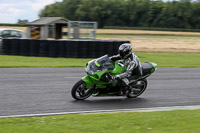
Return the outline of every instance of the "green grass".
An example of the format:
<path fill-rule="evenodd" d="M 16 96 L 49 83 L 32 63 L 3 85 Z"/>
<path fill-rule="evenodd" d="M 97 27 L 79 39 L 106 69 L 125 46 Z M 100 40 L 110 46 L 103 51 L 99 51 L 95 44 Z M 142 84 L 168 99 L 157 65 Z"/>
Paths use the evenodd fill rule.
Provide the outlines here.
<path fill-rule="evenodd" d="M 84 67 L 87 62 L 92 59 L 81 59 L 63 58 L 58 58 L 38 57 L 32 57 L 14 56 L 0 55 L 0 68 L 13 67 Z M 141 61 L 142 62 L 154 62 L 158 64 L 158 67 L 200 67 L 200 54 L 191 54 L 171 53 L 148 53 L 136 52 L 136 56 L 137 54 Z"/>
<path fill-rule="evenodd" d="M 115 113 L 93 114 L 79 114 L 55 116 L 41 117 L 19 118 L 14 118 L 0 119 L 0 129 L 1 133 L 199 133 L 200 129 L 200 110 L 182 111 L 174 111 L 152 112 L 145 112 L 123 113 Z"/>
<path fill-rule="evenodd" d="M 144 62 L 154 62 L 158 64 L 158 67 L 200 67 L 200 54 L 190 54 L 174 53 L 136 53 L 143 63 Z"/>
<path fill-rule="evenodd" d="M 39 57 L 32 57 L 18 56 L 14 56 L 0 55 L 0 66 L 1 68 L 14 67 L 81 67 L 85 66 L 85 65 L 90 59 L 81 59 L 63 58 L 57 58 Z"/>

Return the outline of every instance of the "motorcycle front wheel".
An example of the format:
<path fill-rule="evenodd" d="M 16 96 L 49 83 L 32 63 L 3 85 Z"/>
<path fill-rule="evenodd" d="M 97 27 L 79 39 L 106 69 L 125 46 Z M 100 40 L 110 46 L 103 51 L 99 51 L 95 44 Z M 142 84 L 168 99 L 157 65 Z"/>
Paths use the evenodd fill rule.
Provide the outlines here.
<path fill-rule="evenodd" d="M 86 86 L 85 82 L 81 80 L 79 80 L 73 87 L 71 91 L 71 94 L 74 99 L 79 100 L 83 100 L 87 98 L 92 95 L 92 89 L 91 88 L 87 89 Z"/>
<path fill-rule="evenodd" d="M 129 94 L 126 96 L 129 98 L 135 98 L 139 96 L 146 90 L 147 84 L 147 80 L 145 79 L 141 80 L 136 82 L 138 83 L 134 83 L 130 84 L 131 89 L 130 90 Z"/>

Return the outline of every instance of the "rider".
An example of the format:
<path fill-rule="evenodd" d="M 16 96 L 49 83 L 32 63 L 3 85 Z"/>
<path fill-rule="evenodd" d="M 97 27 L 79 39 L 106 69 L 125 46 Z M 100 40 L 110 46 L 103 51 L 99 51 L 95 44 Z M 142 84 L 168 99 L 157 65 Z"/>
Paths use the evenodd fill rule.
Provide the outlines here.
<path fill-rule="evenodd" d="M 115 55 L 109 58 L 113 61 L 121 60 L 122 59 L 125 66 L 125 72 L 114 76 L 114 80 L 119 81 L 120 85 L 123 86 L 123 92 L 125 96 L 128 93 L 130 80 L 134 80 L 136 81 L 141 75 L 142 77 L 142 67 L 139 59 L 134 53 L 130 44 L 131 43 L 125 43 L 121 45 L 120 46 L 118 51 L 118 55 Z"/>

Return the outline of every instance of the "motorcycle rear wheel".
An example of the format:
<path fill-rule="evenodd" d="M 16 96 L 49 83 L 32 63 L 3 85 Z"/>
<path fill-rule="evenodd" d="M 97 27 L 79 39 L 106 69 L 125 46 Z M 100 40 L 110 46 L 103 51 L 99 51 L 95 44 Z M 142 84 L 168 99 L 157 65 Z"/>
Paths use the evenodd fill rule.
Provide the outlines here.
<path fill-rule="evenodd" d="M 131 88 L 132 88 L 131 91 L 127 96 L 129 98 L 135 98 L 139 96 L 146 90 L 147 84 L 147 79 L 145 79 L 138 81 L 135 85 L 135 83 L 130 84 Z"/>
<path fill-rule="evenodd" d="M 79 100 L 83 100 L 91 96 L 92 94 L 92 89 L 91 88 L 87 89 L 86 86 L 85 82 L 81 80 L 79 80 L 73 87 L 71 91 L 71 94 L 74 99 Z"/>

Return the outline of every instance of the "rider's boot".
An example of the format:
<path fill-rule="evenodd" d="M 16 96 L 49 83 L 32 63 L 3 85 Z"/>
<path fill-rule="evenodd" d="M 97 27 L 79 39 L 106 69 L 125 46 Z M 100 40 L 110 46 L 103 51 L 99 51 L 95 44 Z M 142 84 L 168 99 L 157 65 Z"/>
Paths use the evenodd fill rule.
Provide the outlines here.
<path fill-rule="evenodd" d="M 122 86 L 123 84 L 122 90 L 123 96 L 127 96 L 129 93 L 130 88 L 129 84 L 129 80 L 127 78 L 123 78 L 125 79 L 122 79 Z"/>

